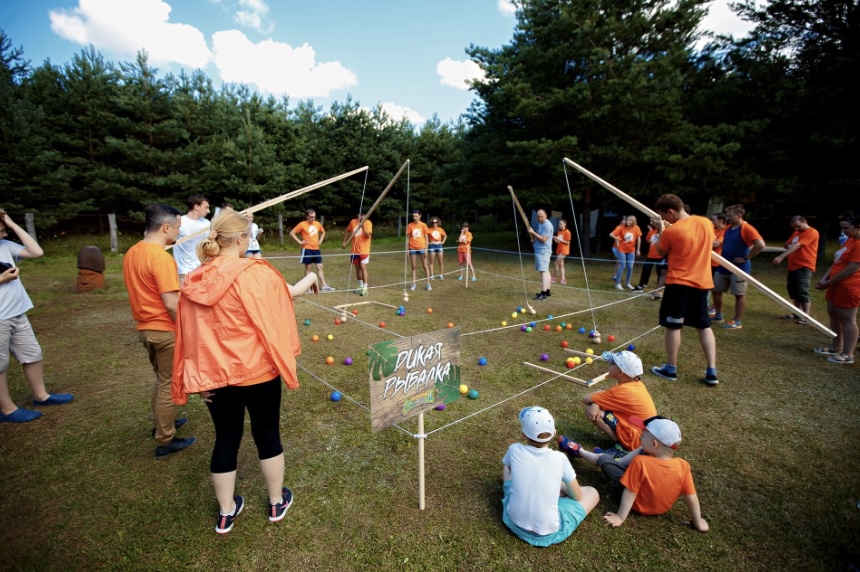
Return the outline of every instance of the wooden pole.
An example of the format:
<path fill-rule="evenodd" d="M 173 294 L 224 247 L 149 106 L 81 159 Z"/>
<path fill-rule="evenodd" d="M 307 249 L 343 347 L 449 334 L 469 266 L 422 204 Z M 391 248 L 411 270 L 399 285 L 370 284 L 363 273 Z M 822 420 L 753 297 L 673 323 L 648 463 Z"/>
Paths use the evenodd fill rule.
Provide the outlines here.
<path fill-rule="evenodd" d="M 727 270 L 739 278 L 750 283 L 774 301 L 782 305 L 794 314 L 806 319 L 808 323 L 821 332 L 831 337 L 836 337 L 836 333 L 798 308 L 792 303 L 781 296 L 716 252 L 711 251 L 711 257 L 718 262 Z M 564 157 L 563 162 L 569 165 L 642 212 L 652 218 L 661 218 L 658 213 L 649 208 L 611 184 L 569 159 Z"/>
<path fill-rule="evenodd" d="M 110 244 L 111 252 L 118 253 L 118 241 L 116 219 L 116 214 L 108 214 L 109 228 L 110 240 Z"/>
<path fill-rule="evenodd" d="M 368 165 L 363 167 L 314 184 L 313 184 L 247 208 L 239 212 L 239 214 L 251 214 L 270 207 L 285 201 L 349 177 L 361 172 L 369 169 Z M 194 233 L 183 238 L 172 245 L 164 247 L 168 249 L 209 231 L 206 229 L 202 229 Z"/>
<path fill-rule="evenodd" d="M 284 245 L 284 234 L 283 215 L 279 213 L 278 218 L 279 240 L 280 246 L 283 247 Z"/>
<path fill-rule="evenodd" d="M 368 220 L 373 213 L 390 190 L 403 172 L 410 163 L 410 159 L 407 159 L 400 168 L 374 203 L 367 211 L 365 216 L 365 220 Z M 362 225 L 358 225 L 352 232 L 352 233 L 348 238 L 344 240 L 345 244 L 352 240 L 359 230 L 361 229 Z"/>
<path fill-rule="evenodd" d="M 511 195 L 515 205 L 527 229 L 531 231 L 531 227 L 529 221 L 516 196 L 512 187 L 510 185 L 507 187 Z M 525 298 L 526 306 L 530 314 L 534 315 L 536 312 L 534 308 L 530 304 L 526 293 Z"/>
<path fill-rule="evenodd" d="M 418 477 L 419 481 L 419 510 L 425 510 L 425 477 L 424 454 L 425 437 L 424 432 L 424 417 L 422 411 L 418 416 L 418 455 L 419 473 Z"/>
<path fill-rule="evenodd" d="M 37 240 L 35 225 L 34 213 L 25 213 L 25 228 L 28 234 L 35 240 Z"/>
<path fill-rule="evenodd" d="M 601 380 L 594 379 L 589 381 L 583 380 L 567 374 L 558 372 L 554 370 L 528 362 L 523 362 L 523 364 L 543 372 L 554 374 L 563 379 L 576 383 L 585 387 L 590 387 L 599 382 Z"/>
<path fill-rule="evenodd" d="M 596 359 L 603 360 L 602 356 L 598 354 L 590 354 L 583 352 L 570 348 L 564 348 L 565 352 L 573 354 L 577 356 Z"/>

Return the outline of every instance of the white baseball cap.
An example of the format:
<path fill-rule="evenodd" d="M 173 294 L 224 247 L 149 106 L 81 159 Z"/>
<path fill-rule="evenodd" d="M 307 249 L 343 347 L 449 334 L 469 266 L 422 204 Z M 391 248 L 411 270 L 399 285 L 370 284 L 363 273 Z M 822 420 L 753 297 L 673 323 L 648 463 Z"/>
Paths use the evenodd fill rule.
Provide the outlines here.
<path fill-rule="evenodd" d="M 535 442 L 544 443 L 550 441 L 555 434 L 555 430 L 554 419 L 547 409 L 534 406 L 525 408 L 519 413 L 519 419 L 524 435 Z M 543 438 L 537 438 L 541 433 L 549 433 L 549 437 Z"/>
<path fill-rule="evenodd" d="M 615 363 L 623 373 L 633 378 L 643 375 L 643 366 L 640 358 L 632 352 L 624 350 L 616 353 L 608 352 L 603 352 L 601 357 L 610 364 Z"/>
<path fill-rule="evenodd" d="M 632 416 L 629 419 L 631 424 L 650 433 L 663 444 L 673 449 L 677 449 L 681 439 L 681 433 L 678 425 L 673 421 L 667 418 L 660 416 L 655 416 L 644 420 L 638 417 Z"/>

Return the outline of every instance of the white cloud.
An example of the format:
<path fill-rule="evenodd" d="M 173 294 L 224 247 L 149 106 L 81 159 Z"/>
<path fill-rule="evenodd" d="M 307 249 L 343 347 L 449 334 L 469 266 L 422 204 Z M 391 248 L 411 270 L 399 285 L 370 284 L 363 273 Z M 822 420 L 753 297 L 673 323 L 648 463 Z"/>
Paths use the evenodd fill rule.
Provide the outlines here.
<path fill-rule="evenodd" d="M 269 6 L 262 0 L 239 0 L 239 4 L 243 9 L 236 12 L 233 19 L 239 24 L 245 27 L 249 27 L 261 32 L 269 32 L 273 29 L 273 25 L 267 22 L 264 26 L 264 21 L 267 17 L 269 12 Z"/>
<path fill-rule="evenodd" d="M 711 5 L 708 13 L 701 23 L 700 27 L 702 30 L 724 35 L 733 35 L 736 37 L 743 37 L 748 32 L 753 29 L 754 25 L 750 22 L 741 20 L 736 13 L 732 12 L 728 5 L 729 0 L 715 0 Z"/>
<path fill-rule="evenodd" d="M 396 104 L 392 102 L 381 102 L 380 105 L 385 113 L 389 116 L 392 121 L 396 123 L 405 118 L 414 125 L 418 126 L 423 125 L 426 121 L 425 117 L 410 108 Z"/>
<path fill-rule="evenodd" d="M 160 0 L 136 0 L 132 2 L 121 2 L 114 0 L 79 0 L 77 7 L 69 10 L 51 10 L 49 14 L 52 30 L 62 37 L 82 45 L 93 45 L 100 50 L 108 50 L 122 56 L 131 58 L 142 49 L 146 49 L 151 64 L 175 63 L 194 68 L 204 68 L 212 57 L 201 30 L 189 25 L 169 22 L 171 6 Z"/>
<path fill-rule="evenodd" d="M 500 12 L 506 15 L 511 16 L 515 15 L 516 11 L 516 7 L 511 0 L 497 0 L 497 6 Z"/>
<path fill-rule="evenodd" d="M 271 40 L 253 43 L 239 30 L 216 32 L 213 36 L 214 61 L 219 70 L 223 81 L 255 84 L 260 91 L 302 99 L 317 97 L 329 97 L 332 91 L 346 88 L 358 84 L 356 75 L 337 61 L 316 63 L 314 49 L 307 44 L 294 48 L 288 44 Z"/>
<path fill-rule="evenodd" d="M 440 78 L 440 84 L 449 86 L 464 90 L 468 90 L 469 86 L 468 82 L 475 80 L 483 80 L 485 77 L 485 73 L 478 64 L 471 60 L 458 61 L 447 58 L 437 63 L 436 71 Z"/>

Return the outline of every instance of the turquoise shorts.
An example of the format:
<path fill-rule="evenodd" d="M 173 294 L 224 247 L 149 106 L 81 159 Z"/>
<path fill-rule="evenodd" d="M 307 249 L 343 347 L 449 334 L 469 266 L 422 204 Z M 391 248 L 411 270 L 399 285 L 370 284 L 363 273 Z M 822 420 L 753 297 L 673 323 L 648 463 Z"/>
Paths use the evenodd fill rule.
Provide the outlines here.
<path fill-rule="evenodd" d="M 502 517 L 504 523 L 516 536 L 534 546 L 545 547 L 562 542 L 572 534 L 588 514 L 579 502 L 568 497 L 559 497 L 558 506 L 560 521 L 560 529 L 554 533 L 543 535 L 538 535 L 522 529 L 512 522 L 507 512 L 507 508 L 511 490 L 511 481 L 504 481 L 503 488 L 504 495 L 502 501 L 503 508 Z"/>

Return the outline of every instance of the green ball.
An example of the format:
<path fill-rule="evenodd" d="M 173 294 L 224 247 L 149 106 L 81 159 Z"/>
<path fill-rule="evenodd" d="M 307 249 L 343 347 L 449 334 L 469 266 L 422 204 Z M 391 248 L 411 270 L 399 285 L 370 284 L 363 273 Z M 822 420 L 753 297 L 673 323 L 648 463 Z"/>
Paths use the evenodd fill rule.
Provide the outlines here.
<path fill-rule="evenodd" d="M 479 392 L 475 389 L 470 389 L 468 393 L 468 397 L 471 399 L 478 399 L 479 395 Z"/>

